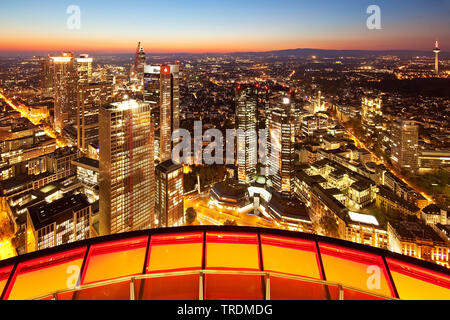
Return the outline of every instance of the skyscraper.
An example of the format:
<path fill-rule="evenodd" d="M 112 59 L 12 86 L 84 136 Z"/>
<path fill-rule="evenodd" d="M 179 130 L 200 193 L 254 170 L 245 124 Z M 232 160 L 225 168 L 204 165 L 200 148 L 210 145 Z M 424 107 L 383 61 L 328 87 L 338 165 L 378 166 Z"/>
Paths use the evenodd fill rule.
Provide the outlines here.
<path fill-rule="evenodd" d="M 288 198 L 292 196 L 294 191 L 294 170 L 295 154 L 294 150 L 295 138 L 295 124 L 291 99 L 283 95 L 279 95 L 271 101 L 271 111 L 269 123 L 269 131 L 271 150 L 269 159 L 270 167 L 270 175 L 272 182 L 274 191 L 280 194 L 284 197 Z"/>
<path fill-rule="evenodd" d="M 416 172 L 418 165 L 418 150 L 419 128 L 416 122 L 408 120 L 399 120 L 395 121 L 391 130 L 391 141 L 392 145 L 391 150 L 391 159 L 394 166 L 399 170 L 404 170 L 412 172 Z"/>
<path fill-rule="evenodd" d="M 99 181 L 100 193 L 100 203 L 99 230 L 101 235 L 112 233 L 117 233 L 154 227 L 154 185 L 153 126 L 151 120 L 150 104 L 134 100 L 128 100 L 100 108 L 99 121 L 100 169 Z"/>
<path fill-rule="evenodd" d="M 77 138 L 77 146 L 85 155 L 88 152 L 89 144 L 98 140 L 98 122 L 99 108 L 108 104 L 112 101 L 112 85 L 109 83 L 87 83 L 78 85 L 77 112 L 76 120 Z"/>
<path fill-rule="evenodd" d="M 170 159 L 156 166 L 155 181 L 156 179 L 155 204 L 155 212 L 159 227 L 170 227 L 182 224 L 184 214 L 183 187 L 183 166 L 174 164 Z"/>
<path fill-rule="evenodd" d="M 377 117 L 382 116 L 382 108 L 381 110 L 382 101 L 380 97 L 362 97 L 361 113 L 362 123 L 364 127 L 368 132 L 372 134 L 375 132 L 375 128 L 382 125 L 381 123 L 377 123 Z"/>
<path fill-rule="evenodd" d="M 91 82 L 92 80 L 92 68 L 93 58 L 90 58 L 88 54 L 81 54 L 79 58 L 75 59 L 77 60 L 77 65 L 78 83 L 81 84 L 87 84 Z"/>
<path fill-rule="evenodd" d="M 144 100 L 152 105 L 152 113 L 157 124 L 156 129 L 159 134 L 159 160 L 163 162 L 171 158 L 171 140 L 172 132 L 179 128 L 180 93 L 179 88 L 180 74 L 178 65 L 172 65 L 154 66 L 146 65 L 144 71 Z"/>
<path fill-rule="evenodd" d="M 439 72 L 439 54 L 441 50 L 440 50 L 438 41 L 436 41 L 434 50 L 433 51 L 435 54 L 435 72 L 438 76 Z"/>
<path fill-rule="evenodd" d="M 143 47 L 141 47 L 141 43 L 139 41 L 136 51 L 135 61 L 133 67 L 132 65 L 130 77 L 131 81 L 136 83 L 136 84 L 142 88 L 143 81 L 144 77 L 144 70 L 146 59 L 146 55 Z"/>
<path fill-rule="evenodd" d="M 53 83 L 54 95 L 54 112 L 55 128 L 57 132 L 61 132 L 65 126 L 75 121 L 75 117 L 77 102 L 77 75 L 74 67 L 73 54 L 71 53 L 64 53 L 60 56 L 53 56 L 51 57 L 54 67 Z"/>
<path fill-rule="evenodd" d="M 258 89 L 254 86 L 245 86 L 239 85 L 236 90 L 236 97 L 237 101 L 236 108 L 236 125 L 238 130 L 237 143 L 238 175 L 239 182 L 243 184 L 248 184 L 255 181 L 257 172 L 258 149 L 257 132 L 257 121 L 256 116 L 258 97 Z"/>
<path fill-rule="evenodd" d="M 53 90 L 53 84 L 54 68 L 53 59 L 49 58 L 44 58 L 41 62 L 41 88 L 46 91 L 49 92 Z"/>

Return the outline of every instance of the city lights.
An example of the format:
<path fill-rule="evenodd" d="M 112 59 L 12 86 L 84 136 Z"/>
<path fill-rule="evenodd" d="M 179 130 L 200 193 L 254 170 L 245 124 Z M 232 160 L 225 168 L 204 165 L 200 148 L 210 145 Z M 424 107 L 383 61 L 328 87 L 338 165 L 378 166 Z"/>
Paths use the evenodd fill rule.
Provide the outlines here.
<path fill-rule="evenodd" d="M 163 311 L 163 318 L 234 316 L 273 316 L 280 310 L 275 300 L 450 300 L 450 36 L 447 3 L 388 3 L 374 4 L 287 1 L 269 2 L 152 2 L 131 0 L 98 7 L 87 1 L 62 6 L 55 2 L 22 5 L 12 2 L 5 5 L 0 52 L 0 300 L 174 300 L 177 306 Z M 193 305 L 195 300 L 227 301 L 219 307 Z M 236 300 L 261 302 L 232 304 Z"/>

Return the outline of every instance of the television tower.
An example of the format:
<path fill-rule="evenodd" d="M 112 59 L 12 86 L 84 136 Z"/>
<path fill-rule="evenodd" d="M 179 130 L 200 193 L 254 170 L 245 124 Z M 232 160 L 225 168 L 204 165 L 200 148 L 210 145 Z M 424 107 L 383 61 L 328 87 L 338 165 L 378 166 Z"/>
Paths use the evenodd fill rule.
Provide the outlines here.
<path fill-rule="evenodd" d="M 440 50 L 438 41 L 436 41 L 434 50 L 433 51 L 435 54 L 435 72 L 438 76 L 439 72 L 439 54 L 441 50 Z"/>

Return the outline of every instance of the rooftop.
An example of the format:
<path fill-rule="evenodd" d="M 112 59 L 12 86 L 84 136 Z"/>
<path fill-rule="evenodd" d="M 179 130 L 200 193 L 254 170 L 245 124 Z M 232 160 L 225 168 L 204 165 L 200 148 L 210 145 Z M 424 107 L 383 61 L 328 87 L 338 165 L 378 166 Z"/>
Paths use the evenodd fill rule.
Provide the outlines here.
<path fill-rule="evenodd" d="M 78 211 L 89 206 L 90 205 L 85 196 L 81 194 L 74 195 L 69 195 L 62 198 L 51 203 L 43 203 L 27 209 L 32 220 L 35 230 L 40 229 L 45 226 L 55 222 L 61 218 L 64 218 L 73 214 L 73 212 Z"/>

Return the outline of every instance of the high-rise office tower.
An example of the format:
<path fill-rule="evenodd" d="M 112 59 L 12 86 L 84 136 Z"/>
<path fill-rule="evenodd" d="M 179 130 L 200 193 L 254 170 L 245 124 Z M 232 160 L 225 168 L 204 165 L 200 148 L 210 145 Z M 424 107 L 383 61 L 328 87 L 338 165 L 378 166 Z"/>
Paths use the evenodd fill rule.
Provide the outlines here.
<path fill-rule="evenodd" d="M 397 120 L 393 125 L 391 131 L 391 159 L 394 166 L 399 170 L 404 170 L 412 172 L 416 172 L 418 165 L 418 150 L 419 128 L 416 122 L 408 120 Z"/>
<path fill-rule="evenodd" d="M 184 215 L 183 184 L 183 166 L 175 164 L 170 159 L 156 166 L 155 173 L 155 212 L 159 227 L 172 227 L 182 224 Z"/>
<path fill-rule="evenodd" d="M 249 184 L 255 181 L 257 172 L 258 148 L 257 120 L 256 116 L 258 97 L 258 89 L 254 86 L 245 86 L 239 85 L 236 90 L 236 124 L 238 131 L 237 141 L 238 179 L 240 183 Z"/>
<path fill-rule="evenodd" d="M 149 104 L 134 100 L 128 100 L 118 103 L 113 103 L 105 107 L 100 107 L 99 120 L 100 172 L 99 176 L 100 198 L 99 203 L 100 207 L 99 226 L 100 235 L 112 233 L 118 233 L 154 227 L 154 194 L 155 190 L 153 144 L 153 128 L 151 120 L 151 110 Z"/>
<path fill-rule="evenodd" d="M 146 55 L 143 47 L 141 47 L 141 43 L 139 41 L 136 51 L 135 61 L 133 67 L 132 65 L 130 77 L 132 82 L 134 82 L 139 85 L 137 86 L 142 86 L 144 77 L 144 70 L 146 59 Z"/>
<path fill-rule="evenodd" d="M 48 91 L 52 91 L 53 89 L 53 84 L 54 68 L 53 59 L 48 58 L 44 58 L 41 62 L 41 88 L 44 90 Z"/>
<path fill-rule="evenodd" d="M 440 50 L 438 41 L 436 41 L 434 50 L 433 51 L 435 54 L 435 72 L 438 76 L 439 72 L 439 54 L 441 50 Z"/>
<path fill-rule="evenodd" d="M 89 57 L 89 55 L 87 54 L 81 54 L 79 58 L 76 59 L 77 63 L 77 67 L 78 81 L 79 84 L 87 84 L 91 82 L 92 82 L 92 70 L 93 58 Z"/>
<path fill-rule="evenodd" d="M 146 65 L 144 71 L 144 100 L 152 105 L 152 113 L 155 119 L 156 127 L 159 134 L 159 160 L 163 162 L 171 158 L 171 137 L 173 132 L 179 128 L 180 93 L 179 88 L 180 77 L 179 66 L 175 65 L 152 66 Z"/>
<path fill-rule="evenodd" d="M 364 127 L 369 133 L 374 134 L 376 126 L 381 126 L 382 124 L 377 122 L 377 117 L 382 116 L 382 108 L 381 110 L 382 101 L 380 97 L 362 97 L 361 113 L 362 123 Z"/>
<path fill-rule="evenodd" d="M 77 102 L 77 76 L 74 65 L 73 53 L 64 53 L 60 56 L 53 56 L 51 57 L 54 67 L 53 83 L 54 97 L 54 112 L 55 128 L 57 132 L 61 132 L 64 127 L 69 124 L 75 122 L 75 117 Z"/>
<path fill-rule="evenodd" d="M 76 119 L 77 139 L 77 145 L 81 152 L 86 155 L 88 154 L 89 144 L 98 141 L 98 122 L 99 108 L 112 102 L 112 84 L 108 83 L 87 83 L 87 84 L 78 84 L 77 113 Z"/>
<path fill-rule="evenodd" d="M 271 150 L 269 158 L 270 168 L 270 175 L 272 182 L 274 191 L 288 198 L 292 196 L 294 191 L 294 170 L 295 154 L 294 150 L 295 138 L 295 126 L 291 98 L 280 94 L 271 101 L 271 111 L 269 123 L 269 131 Z"/>

